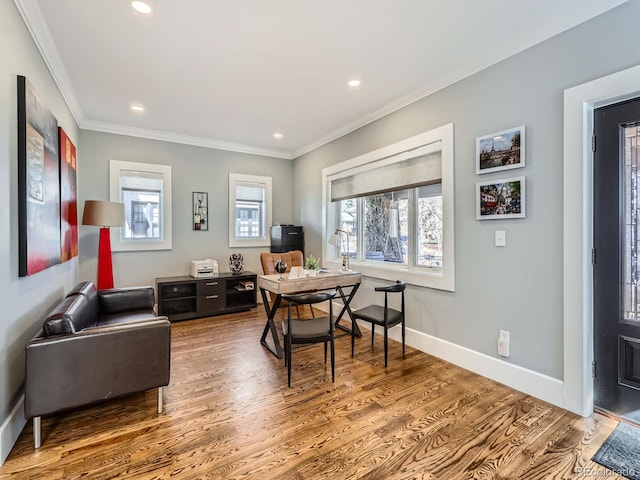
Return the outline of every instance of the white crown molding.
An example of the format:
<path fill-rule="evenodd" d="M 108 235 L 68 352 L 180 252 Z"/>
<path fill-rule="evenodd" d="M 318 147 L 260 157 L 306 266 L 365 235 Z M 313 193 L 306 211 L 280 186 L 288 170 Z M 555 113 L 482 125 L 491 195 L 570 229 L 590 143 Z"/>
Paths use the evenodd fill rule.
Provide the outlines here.
<path fill-rule="evenodd" d="M 423 88 L 393 102 L 378 110 L 347 124 L 320 138 L 292 152 L 275 150 L 205 138 L 124 126 L 86 119 L 74 93 L 73 87 L 56 48 L 36 0 L 13 0 L 19 12 L 73 116 L 80 128 L 133 136 L 238 152 L 288 159 L 295 159 L 390 114 L 422 99 L 484 69 L 547 39 L 556 32 L 551 25 L 547 25 L 535 32 L 523 32 L 520 40 L 505 45 L 473 63 L 453 72 L 437 84 Z M 594 15 L 590 15 L 568 28 L 587 20 Z M 591 13 L 598 15 L 612 7 Z M 629 0 L 617 0 L 617 6 Z"/>
<path fill-rule="evenodd" d="M 167 132 L 109 123 L 89 120 L 85 120 L 79 126 L 83 129 L 95 131 L 163 141 L 197 146 L 235 152 L 286 159 L 291 160 L 293 156 L 288 152 L 263 148 L 247 145 L 221 141 L 202 137 L 197 137 Z"/>
<path fill-rule="evenodd" d="M 561 33 L 551 24 L 546 24 L 537 30 L 532 32 L 522 31 L 520 38 L 498 47 L 493 51 L 476 60 L 473 64 L 463 66 L 460 70 L 452 72 L 440 81 L 438 85 L 432 85 L 417 90 L 361 118 L 349 123 L 319 139 L 304 146 L 292 152 L 292 157 L 295 159 L 390 114 L 456 83 L 483 70 Z M 601 14 L 614 7 L 602 8 L 563 30 L 567 30 L 596 16 Z M 617 0 L 616 7 L 629 0 Z M 512 45 L 518 46 L 514 49 Z M 555 21 L 559 22 L 560 18 Z"/>
<path fill-rule="evenodd" d="M 80 125 L 84 118 L 82 110 L 76 98 L 72 84 L 51 36 L 48 28 L 42 16 L 39 6 L 35 0 L 14 0 L 14 3 L 34 41 L 52 77 L 77 124 Z"/>

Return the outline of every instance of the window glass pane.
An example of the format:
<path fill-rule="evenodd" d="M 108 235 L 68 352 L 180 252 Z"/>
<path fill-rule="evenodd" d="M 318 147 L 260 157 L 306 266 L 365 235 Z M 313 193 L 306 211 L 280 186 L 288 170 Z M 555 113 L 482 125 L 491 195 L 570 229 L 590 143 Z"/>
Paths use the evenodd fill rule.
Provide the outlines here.
<path fill-rule="evenodd" d="M 163 175 L 157 173 L 120 170 L 120 201 L 125 204 L 125 227 L 120 229 L 120 238 L 132 240 L 141 239 L 162 239 L 161 202 L 163 187 Z"/>
<path fill-rule="evenodd" d="M 406 264 L 408 259 L 408 189 L 394 192 L 368 196 L 363 198 L 364 212 L 364 260 L 380 261 Z"/>
<path fill-rule="evenodd" d="M 336 228 L 340 229 L 348 233 L 349 237 L 348 254 L 351 258 L 357 258 L 358 232 L 358 223 L 357 219 L 358 211 L 358 204 L 357 199 L 348 199 L 337 202 L 338 208 L 338 224 Z M 342 248 L 337 252 L 339 256 L 342 252 Z"/>
<path fill-rule="evenodd" d="M 244 182 L 237 182 L 236 187 L 236 195 L 235 236 L 239 239 L 260 239 L 265 238 L 265 211 L 264 206 L 266 189 L 263 184 Z"/>
<path fill-rule="evenodd" d="M 624 319 L 631 322 L 639 322 L 640 299 L 639 290 L 638 248 L 640 241 L 638 237 L 638 226 L 640 222 L 639 179 L 638 175 L 640 159 L 639 153 L 640 147 L 640 127 L 636 125 L 624 127 L 624 200 L 623 204 L 624 214 L 623 261 L 623 293 Z"/>
<path fill-rule="evenodd" d="M 436 185 L 417 189 L 418 194 L 417 219 L 417 243 L 416 247 L 417 253 L 416 264 L 422 266 L 441 269 L 443 265 L 443 229 L 442 200 L 441 187 Z"/>

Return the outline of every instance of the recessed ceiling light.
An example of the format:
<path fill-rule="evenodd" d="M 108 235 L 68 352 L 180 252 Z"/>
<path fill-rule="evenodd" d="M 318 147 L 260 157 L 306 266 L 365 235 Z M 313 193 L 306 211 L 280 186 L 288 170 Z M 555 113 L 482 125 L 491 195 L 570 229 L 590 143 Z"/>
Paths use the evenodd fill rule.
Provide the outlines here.
<path fill-rule="evenodd" d="M 356 87 L 360 86 L 361 82 L 358 80 L 353 79 L 355 80 L 349 80 L 348 85 L 351 87 Z"/>
<path fill-rule="evenodd" d="M 131 106 L 131 110 L 138 112 L 144 112 L 145 108 L 143 105 L 137 104 L 132 104 Z"/>
<path fill-rule="evenodd" d="M 135 0 L 131 2 L 132 9 L 133 8 L 138 12 L 146 15 L 151 13 L 152 9 L 150 3 L 146 1 L 136 0 Z"/>
<path fill-rule="evenodd" d="M 273 134 L 273 137 L 276 139 L 281 139 L 283 138 L 283 134 L 278 132 L 277 132 Z"/>

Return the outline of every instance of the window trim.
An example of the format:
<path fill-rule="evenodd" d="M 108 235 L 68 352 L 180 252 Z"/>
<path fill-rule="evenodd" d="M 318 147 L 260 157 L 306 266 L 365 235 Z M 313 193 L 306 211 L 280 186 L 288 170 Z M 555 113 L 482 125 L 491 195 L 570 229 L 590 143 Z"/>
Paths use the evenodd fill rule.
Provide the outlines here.
<path fill-rule="evenodd" d="M 328 238 L 334 233 L 336 210 L 330 202 L 330 185 L 332 180 L 358 172 L 375 168 L 382 163 L 393 162 L 392 157 L 397 156 L 397 162 L 407 157 L 402 153 L 441 141 L 443 224 L 443 267 L 438 273 L 425 266 L 416 266 L 411 258 L 407 265 L 390 264 L 386 265 L 372 264 L 372 262 L 350 259 L 351 268 L 356 269 L 366 276 L 393 281 L 400 278 L 411 284 L 449 291 L 455 291 L 454 215 L 454 123 L 450 123 L 326 168 L 322 170 L 322 223 L 322 254 L 323 264 L 329 268 L 341 268 L 340 258 L 329 258 Z M 415 233 L 410 225 L 409 234 L 415 238 Z"/>
<path fill-rule="evenodd" d="M 229 247 L 269 247 L 271 243 L 269 232 L 269 228 L 272 223 L 272 177 L 232 173 L 229 173 L 229 186 L 228 223 L 228 229 Z M 236 221 L 236 187 L 239 182 L 257 183 L 265 185 L 265 215 L 264 238 L 252 238 L 244 239 L 236 237 L 235 233 Z"/>
<path fill-rule="evenodd" d="M 120 178 L 123 171 L 134 171 L 158 174 L 162 175 L 163 181 L 161 204 L 162 230 L 163 234 L 161 239 L 142 239 L 138 238 L 128 239 L 121 238 L 121 232 L 119 228 L 110 229 L 112 251 L 134 251 L 157 250 L 172 250 L 172 167 L 168 165 L 134 162 L 115 160 L 110 160 L 110 173 L 109 177 L 110 193 L 110 201 L 121 202 Z"/>

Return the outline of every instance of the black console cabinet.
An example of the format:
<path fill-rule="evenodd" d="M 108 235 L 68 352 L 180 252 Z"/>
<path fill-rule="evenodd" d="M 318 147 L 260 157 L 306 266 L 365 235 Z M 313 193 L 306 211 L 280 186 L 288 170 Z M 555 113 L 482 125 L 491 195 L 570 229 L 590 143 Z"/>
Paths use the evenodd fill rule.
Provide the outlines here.
<path fill-rule="evenodd" d="M 208 278 L 195 278 L 187 276 L 156 278 L 156 284 L 158 303 L 158 315 L 166 315 L 170 321 L 176 321 L 248 310 L 256 307 L 257 275 L 252 272 L 244 272 L 240 274 L 223 273 L 217 276 Z M 242 282 L 253 282 L 254 289 L 245 289 Z"/>
<path fill-rule="evenodd" d="M 304 234 L 302 226 L 284 225 L 271 226 L 271 253 L 282 253 L 294 250 L 298 250 L 302 251 L 304 256 Z"/>

